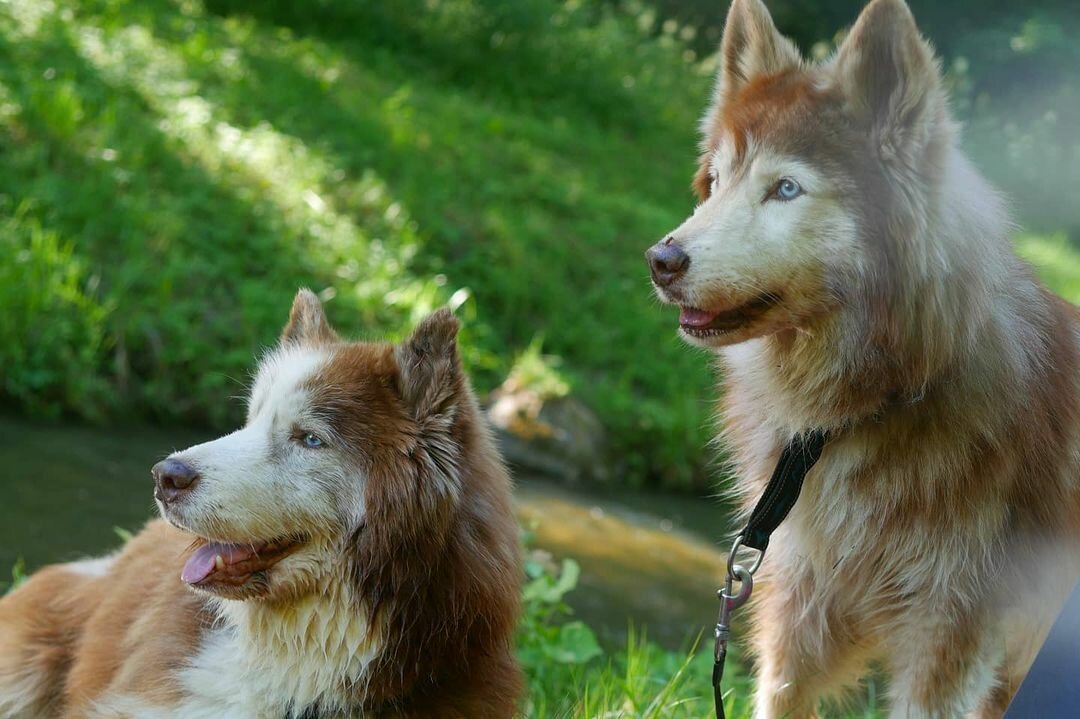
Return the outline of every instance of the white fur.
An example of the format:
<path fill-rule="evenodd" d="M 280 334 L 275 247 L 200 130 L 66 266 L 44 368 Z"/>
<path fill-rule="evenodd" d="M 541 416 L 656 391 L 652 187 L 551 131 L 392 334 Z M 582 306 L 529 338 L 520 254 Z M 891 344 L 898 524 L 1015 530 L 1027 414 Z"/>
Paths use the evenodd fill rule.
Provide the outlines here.
<path fill-rule="evenodd" d="M 359 524 L 363 517 L 363 480 L 334 447 L 333 429 L 310 405 L 309 392 L 305 387 L 331 359 L 329 351 L 287 344 L 263 361 L 252 392 L 248 420 L 243 428 L 221 438 L 188 449 L 173 456 L 196 467 L 201 477 L 188 498 L 161 510 L 165 519 L 209 539 L 232 542 L 261 542 L 295 534 L 333 535 Z M 327 446 L 317 449 L 304 448 L 296 434 L 310 431 L 323 439 Z"/>
<path fill-rule="evenodd" d="M 43 674 L 30 670 L 25 670 L 20 676 L 0 675 L 0 686 L 3 690 L 0 694 L 0 717 L 7 719 L 50 719 L 48 714 L 37 712 L 32 709 L 40 705 L 44 680 Z"/>
<path fill-rule="evenodd" d="M 1009 481 L 1038 476 L 1057 497 L 1080 491 L 1080 430 L 1071 432 L 1072 466 L 1057 467 L 1058 477 L 1025 473 L 1022 452 L 991 452 L 983 488 L 1001 492 L 957 497 L 962 482 L 978 479 L 980 442 L 1007 448 L 1040 383 L 1063 369 L 1045 366 L 1058 349 L 1048 325 L 1058 313 L 1011 251 L 1003 203 L 959 151 L 934 59 L 901 0 L 873 0 L 833 62 L 805 70 L 807 80 L 821 89 L 839 88 L 846 111 L 871 133 L 866 144 L 889 187 L 888 206 L 868 206 L 866 215 L 879 222 L 860 228 L 860 215 L 840 201 L 844 194 L 874 202 L 878 194 L 859 195 L 844 172 L 782 156 L 760 138 L 748 138 L 741 158 L 714 115 L 731 96 L 721 89 L 703 124 L 713 183 L 707 199 L 666 241 L 684 249 L 690 262 L 677 279 L 659 288 L 662 298 L 715 313 L 738 307 L 765 291 L 782 298 L 743 328 L 685 336 L 696 344 L 717 349 L 725 371 L 726 425 L 731 428 L 743 507 L 751 507 L 770 474 L 781 442 L 812 427 L 835 430 L 826 453 L 806 478 L 799 503 L 774 535 L 754 603 L 760 620 L 753 638 L 760 655 L 755 719 L 811 716 L 816 698 L 853 683 L 871 659 L 883 660 L 892 675 L 891 719 L 928 719 L 988 711 L 995 682 L 1024 671 L 1069 587 L 1080 572 L 1080 555 L 1070 541 L 1034 553 L 1059 579 L 1038 582 L 1026 554 L 1036 539 L 1016 536 L 1010 514 L 1038 508 L 1009 506 Z M 734 0 L 724 43 L 728 64 L 718 75 L 718 89 L 746 75 L 743 58 L 775 55 L 781 43 L 759 0 Z M 1019 596 L 997 570 L 1011 565 L 1014 553 L 1040 597 Z M 806 194 L 788 202 L 762 201 L 768 186 L 785 175 L 799 182 Z M 891 441 L 911 444 L 908 456 L 884 450 Z M 868 42 L 891 42 L 889 52 L 864 52 Z M 899 65 L 864 66 L 884 57 Z"/>
<path fill-rule="evenodd" d="M 722 143 L 714 162 L 715 182 L 712 194 L 672 235 L 693 260 L 681 287 L 688 297 L 707 297 L 719 290 L 767 291 L 822 255 L 837 256 L 852 255 L 853 262 L 861 253 L 856 240 L 854 223 L 835 199 L 834 190 L 815 168 L 794 158 L 780 156 L 750 141 L 748 153 L 752 157 L 746 170 L 734 169 L 730 143 Z M 762 201 L 771 187 L 783 177 L 793 178 L 802 186 L 806 194 L 791 201 Z"/>
<path fill-rule="evenodd" d="M 179 678 L 185 697 L 178 706 L 156 706 L 136 697 L 119 694 L 105 696 L 95 704 L 95 719 L 160 719 L 281 719 L 316 702 L 324 713 L 344 712 L 354 695 L 346 690 L 365 682 L 365 672 L 383 644 L 368 623 L 367 614 L 342 577 L 328 575 L 310 596 L 281 605 L 225 600 L 214 601 L 219 624 L 206 632 L 197 652 L 180 671 Z"/>
<path fill-rule="evenodd" d="M 65 564 L 64 567 L 70 571 L 83 577 L 96 578 L 105 576 L 114 563 L 116 558 L 115 554 L 103 557 L 82 560 Z"/>
<path fill-rule="evenodd" d="M 172 717 L 179 719 L 278 719 L 318 701 L 321 711 L 333 711 L 352 702 L 357 693 L 348 691 L 364 681 L 365 670 L 382 645 L 368 623 L 366 608 L 351 592 L 343 544 L 364 518 L 363 475 L 335 446 L 334 430 L 312 406 L 311 385 L 332 358 L 331 350 L 286 343 L 262 361 L 251 395 L 247 424 L 239 431 L 173 455 L 196 468 L 201 476 L 188 497 L 162 508 L 163 516 L 185 529 L 208 538 L 228 542 L 260 542 L 294 534 L 307 537 L 300 549 L 275 564 L 266 575 L 272 593 L 294 597 L 284 601 L 211 599 L 220 623 L 207 632 L 198 651 L 180 675 L 186 698 L 179 707 L 148 707 L 127 696 L 108 696 L 97 705 L 101 716 Z M 298 441 L 297 433 L 312 432 L 324 440 L 325 447 L 310 449 Z"/>
<path fill-rule="evenodd" d="M 358 606 L 340 581 L 326 584 L 324 591 L 279 609 L 252 603 L 222 602 L 220 608 L 226 625 L 208 632 L 199 651 L 180 678 L 189 697 L 170 714 L 178 719 L 246 719 L 253 718 L 282 719 L 291 708 L 300 709 L 317 701 L 325 713 L 341 709 L 350 701 L 340 691 L 341 687 L 363 682 L 366 668 L 376 654 L 379 643 L 373 639 L 364 613 L 357 611 Z"/>

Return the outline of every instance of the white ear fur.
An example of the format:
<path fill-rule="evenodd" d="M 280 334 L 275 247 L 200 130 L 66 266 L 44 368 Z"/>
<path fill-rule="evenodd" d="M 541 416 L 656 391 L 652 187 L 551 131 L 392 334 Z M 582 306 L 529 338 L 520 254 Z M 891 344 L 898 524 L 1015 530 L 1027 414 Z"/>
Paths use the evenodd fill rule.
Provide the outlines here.
<path fill-rule="evenodd" d="M 930 45 L 920 35 L 911 12 L 903 0 L 873 0 L 863 11 L 837 53 L 833 68 L 834 76 L 855 116 L 868 124 L 885 159 L 909 153 L 912 149 L 925 146 L 945 104 L 939 68 Z"/>
<path fill-rule="evenodd" d="M 306 288 L 301 288 L 295 297 L 288 322 L 283 330 L 281 337 L 281 343 L 317 344 L 327 342 L 333 342 L 338 339 L 336 334 L 329 324 L 319 298 L 310 290 Z"/>

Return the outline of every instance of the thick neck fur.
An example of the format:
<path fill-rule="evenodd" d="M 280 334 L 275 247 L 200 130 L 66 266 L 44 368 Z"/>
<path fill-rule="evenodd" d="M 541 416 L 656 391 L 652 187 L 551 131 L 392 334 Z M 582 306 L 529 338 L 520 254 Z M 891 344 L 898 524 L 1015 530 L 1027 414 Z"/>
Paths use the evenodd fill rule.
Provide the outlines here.
<path fill-rule="evenodd" d="M 369 624 L 368 614 L 347 580 L 347 567 L 328 568 L 328 577 L 307 597 L 286 603 L 215 601 L 219 623 L 207 633 L 200 657 L 185 674 L 185 681 L 194 688 L 193 694 L 204 695 L 220 682 L 222 707 L 234 702 L 249 709 L 259 707 L 270 713 L 300 715 L 306 708 L 316 707 L 323 712 L 344 712 L 356 706 L 362 696 L 368 668 L 380 649 L 381 640 Z"/>

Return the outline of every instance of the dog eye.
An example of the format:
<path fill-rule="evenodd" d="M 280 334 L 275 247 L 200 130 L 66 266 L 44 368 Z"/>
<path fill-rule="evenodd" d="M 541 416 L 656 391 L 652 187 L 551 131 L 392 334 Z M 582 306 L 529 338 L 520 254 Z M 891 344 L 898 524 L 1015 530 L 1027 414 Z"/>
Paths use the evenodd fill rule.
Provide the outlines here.
<path fill-rule="evenodd" d="M 790 201 L 804 194 L 803 188 L 793 178 L 784 177 L 779 180 L 768 193 L 765 199 L 769 200 L 773 199 L 785 202 Z"/>
<path fill-rule="evenodd" d="M 304 447 L 312 449 L 318 449 L 325 446 L 323 440 L 313 433 L 305 433 L 300 438 L 300 442 Z"/>

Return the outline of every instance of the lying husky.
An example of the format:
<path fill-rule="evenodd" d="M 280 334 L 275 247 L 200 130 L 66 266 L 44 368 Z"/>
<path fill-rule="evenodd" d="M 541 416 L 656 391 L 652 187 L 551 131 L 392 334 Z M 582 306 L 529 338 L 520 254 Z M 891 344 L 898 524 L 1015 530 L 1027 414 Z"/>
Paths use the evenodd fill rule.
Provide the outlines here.
<path fill-rule="evenodd" d="M 156 502 L 165 521 L 153 521 L 115 556 L 46 568 L 0 602 L 0 717 L 274 719 L 360 716 L 374 719 L 512 717 L 521 682 L 511 647 L 521 577 L 509 481 L 460 366 L 456 348 L 457 321 L 444 309 L 428 317 L 402 345 L 345 343 L 332 331 L 314 294 L 300 291 L 278 348 L 261 363 L 250 398 L 247 424 L 235 433 L 172 455 L 154 467 Z"/>
<path fill-rule="evenodd" d="M 777 32 L 761 0 L 735 0 L 727 20 L 713 102 L 703 121 L 703 151 L 694 184 L 701 200 L 693 215 L 647 253 L 660 298 L 679 305 L 681 335 L 691 343 L 717 351 L 726 374 L 725 422 L 745 507 L 756 502 L 785 445 L 797 434 L 824 429 L 830 437 L 789 518 L 774 536 L 763 566 L 765 590 L 750 601 L 757 612 L 753 640 L 758 657 L 757 718 L 812 716 L 819 696 L 848 685 L 877 659 L 891 672 L 892 717 L 1000 717 L 1080 571 L 1080 322 L 1076 308 L 1047 293 L 1010 249 L 1002 202 L 959 151 L 937 62 L 902 0 L 873 0 L 832 59 L 820 64 L 804 63 L 794 45 Z"/>

